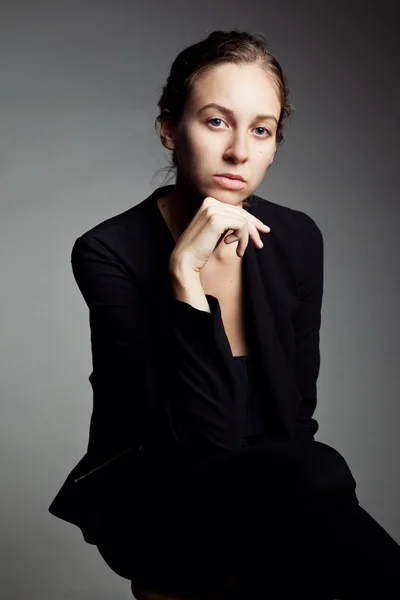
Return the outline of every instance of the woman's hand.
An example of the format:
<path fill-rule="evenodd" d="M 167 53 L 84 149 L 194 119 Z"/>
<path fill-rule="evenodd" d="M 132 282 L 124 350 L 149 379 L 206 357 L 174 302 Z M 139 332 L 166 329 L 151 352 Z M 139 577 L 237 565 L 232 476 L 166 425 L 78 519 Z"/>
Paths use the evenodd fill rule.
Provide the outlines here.
<path fill-rule="evenodd" d="M 239 257 L 243 256 L 250 238 L 256 247 L 261 248 L 263 244 L 258 231 L 269 232 L 270 228 L 261 221 L 240 207 L 223 203 L 212 197 L 206 197 L 195 215 L 180 237 L 170 257 L 170 267 L 175 265 L 184 266 L 198 272 L 203 268 L 223 238 L 226 244 L 238 241 L 236 252 Z M 232 231 L 227 236 L 228 231 Z"/>

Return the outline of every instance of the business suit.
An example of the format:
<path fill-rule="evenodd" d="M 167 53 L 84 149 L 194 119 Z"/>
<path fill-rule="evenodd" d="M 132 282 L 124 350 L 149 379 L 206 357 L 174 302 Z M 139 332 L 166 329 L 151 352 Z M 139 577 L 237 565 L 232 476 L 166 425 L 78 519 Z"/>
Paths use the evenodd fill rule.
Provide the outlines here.
<path fill-rule="evenodd" d="M 87 453 L 70 474 L 49 509 L 52 514 L 78 525 L 88 543 L 95 543 L 99 524 L 98 497 L 106 487 L 101 475 L 110 472 L 114 497 L 128 464 L 131 478 L 143 462 L 142 455 L 155 457 L 163 455 L 165 461 L 180 461 L 184 464 L 208 465 L 216 457 L 228 457 L 242 450 L 241 424 L 245 418 L 232 353 L 224 329 L 218 300 L 207 294 L 211 312 L 201 311 L 172 297 L 167 268 L 174 242 L 156 204 L 156 199 L 170 190 L 168 186 L 157 190 L 138 205 L 98 225 L 77 239 L 72 252 L 72 265 L 77 283 L 89 307 L 92 339 L 93 371 L 90 377 L 94 404 Z M 243 259 L 244 308 L 250 350 L 265 388 L 265 415 L 268 441 L 277 444 L 303 440 L 303 448 L 318 448 L 314 437 L 319 425 L 313 417 L 317 399 L 316 385 L 320 364 L 319 341 L 320 317 L 323 288 L 323 238 L 315 222 L 306 214 L 253 196 L 250 212 L 271 227 L 271 232 L 263 236 L 264 247 L 260 250 L 249 243 Z M 356 506 L 355 481 L 344 459 L 333 448 L 328 460 L 335 456 L 338 488 L 343 488 L 343 498 Z M 322 466 L 321 479 L 326 475 Z M 318 480 L 312 484 L 318 490 Z"/>

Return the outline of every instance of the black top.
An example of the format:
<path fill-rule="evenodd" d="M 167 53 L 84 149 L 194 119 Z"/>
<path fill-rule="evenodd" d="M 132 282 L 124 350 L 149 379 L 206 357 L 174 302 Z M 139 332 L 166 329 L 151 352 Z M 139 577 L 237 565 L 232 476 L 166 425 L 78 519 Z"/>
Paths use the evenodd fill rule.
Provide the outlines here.
<path fill-rule="evenodd" d="M 262 397 L 255 379 L 252 361 L 248 354 L 243 356 L 237 356 L 233 357 L 235 361 L 237 371 L 240 379 L 241 393 L 244 405 L 244 413 L 245 417 L 242 423 L 242 447 L 251 445 L 261 436 L 265 435 L 266 431 L 264 420 L 263 405 L 265 401 Z"/>

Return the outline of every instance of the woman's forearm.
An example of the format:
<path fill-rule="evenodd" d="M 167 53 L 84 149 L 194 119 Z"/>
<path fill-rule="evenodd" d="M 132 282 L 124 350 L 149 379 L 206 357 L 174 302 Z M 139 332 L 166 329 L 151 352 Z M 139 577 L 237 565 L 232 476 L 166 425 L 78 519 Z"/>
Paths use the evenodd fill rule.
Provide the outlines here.
<path fill-rule="evenodd" d="M 179 300 L 189 304 L 195 308 L 203 311 L 210 312 L 210 308 L 200 280 L 200 275 L 191 269 L 186 268 L 182 266 L 172 266 L 169 270 L 172 291 L 174 296 Z"/>

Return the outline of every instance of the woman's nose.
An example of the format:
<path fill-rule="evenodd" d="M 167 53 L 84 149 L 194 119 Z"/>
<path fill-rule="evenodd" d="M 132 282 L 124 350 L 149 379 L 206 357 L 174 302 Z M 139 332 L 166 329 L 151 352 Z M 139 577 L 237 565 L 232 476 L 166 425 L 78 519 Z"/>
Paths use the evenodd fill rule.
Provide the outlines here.
<path fill-rule="evenodd" d="M 225 156 L 227 158 L 233 159 L 237 162 L 244 162 L 248 160 L 248 148 L 247 141 L 245 137 L 241 135 L 238 135 L 233 138 L 231 143 L 226 151 Z"/>

